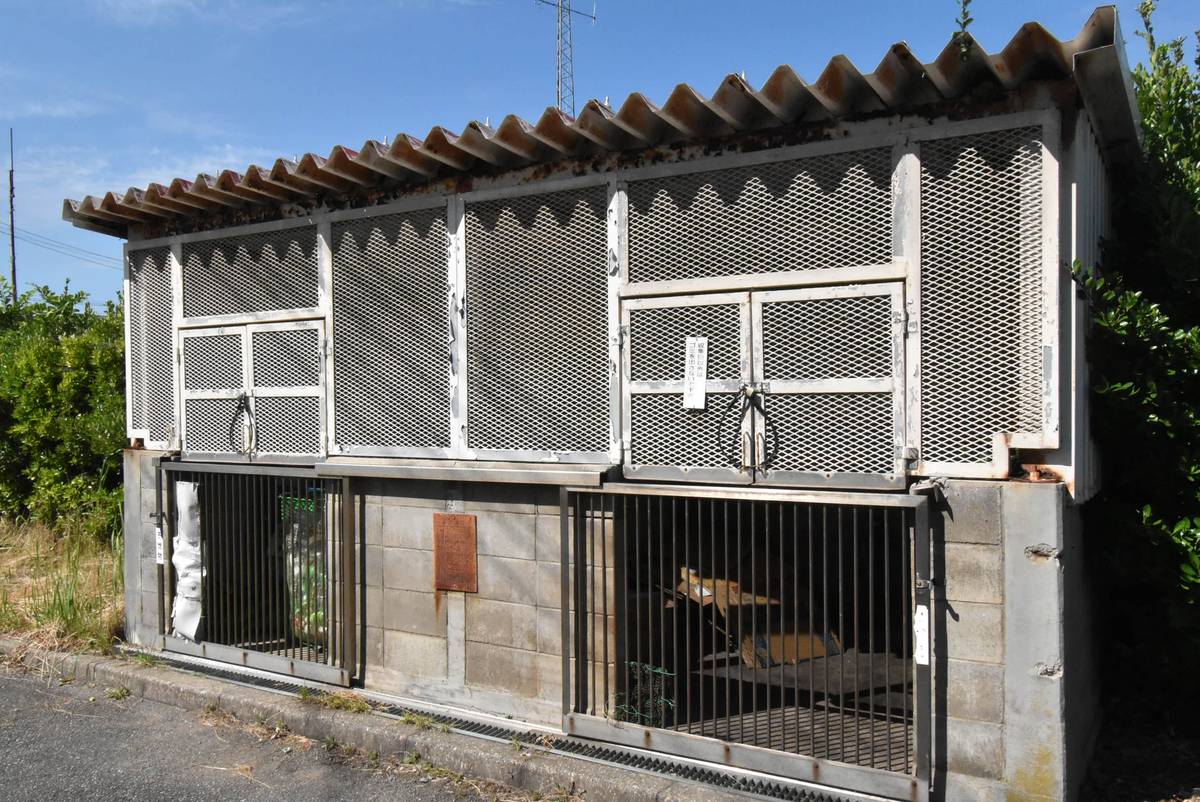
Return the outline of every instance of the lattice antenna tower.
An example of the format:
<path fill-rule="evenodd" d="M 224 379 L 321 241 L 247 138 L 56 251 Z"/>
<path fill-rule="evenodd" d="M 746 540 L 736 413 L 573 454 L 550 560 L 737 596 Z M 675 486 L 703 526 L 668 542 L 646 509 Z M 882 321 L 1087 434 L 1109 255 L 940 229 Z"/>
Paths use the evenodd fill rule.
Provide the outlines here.
<path fill-rule="evenodd" d="M 573 44 L 572 19 L 574 14 L 596 21 L 595 4 L 591 13 L 572 9 L 571 0 L 535 0 L 535 2 L 555 8 L 557 16 L 556 29 L 556 105 L 561 111 L 574 117 L 575 113 L 573 62 Z"/>

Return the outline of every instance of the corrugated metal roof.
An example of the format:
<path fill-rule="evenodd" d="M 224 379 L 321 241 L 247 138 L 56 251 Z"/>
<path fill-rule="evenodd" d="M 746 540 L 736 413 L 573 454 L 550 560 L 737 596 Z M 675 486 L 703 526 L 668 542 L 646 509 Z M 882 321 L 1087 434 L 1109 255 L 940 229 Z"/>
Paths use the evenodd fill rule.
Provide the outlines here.
<path fill-rule="evenodd" d="M 1025 23 L 1000 53 L 988 54 L 969 36 L 962 42 L 952 39 L 933 62 L 923 65 L 903 42 L 893 45 L 872 73 L 863 75 L 845 55 L 834 56 L 815 82 L 806 82 L 789 67 L 780 65 L 757 91 L 738 75 L 728 74 L 710 98 L 681 83 L 660 107 L 640 93 L 631 93 L 617 111 L 593 98 L 575 119 L 549 107 L 535 124 L 510 114 L 496 127 L 474 121 L 459 134 L 438 126 L 422 139 L 400 132 L 389 145 L 370 139 L 355 150 L 338 144 L 326 157 L 309 152 L 296 162 L 280 158 L 270 167 L 251 165 L 242 171 L 226 170 L 215 176 L 206 174 L 64 202 L 63 217 L 76 225 L 124 237 L 129 225 L 173 221 L 183 224 L 243 207 L 308 202 L 327 197 L 351 195 L 380 187 L 415 187 L 458 175 L 515 168 L 591 155 L 718 138 L 740 133 L 915 111 L 976 94 L 983 87 L 1009 91 L 1031 82 L 1071 78 L 1083 83 L 1082 57 L 1104 55 L 1090 62 L 1108 86 L 1091 94 L 1113 106 L 1111 81 L 1124 78 L 1121 95 L 1131 92 L 1114 6 L 1097 8 L 1074 39 L 1059 41 L 1037 22 Z M 1115 139 L 1137 138 L 1136 123 L 1117 103 Z"/>

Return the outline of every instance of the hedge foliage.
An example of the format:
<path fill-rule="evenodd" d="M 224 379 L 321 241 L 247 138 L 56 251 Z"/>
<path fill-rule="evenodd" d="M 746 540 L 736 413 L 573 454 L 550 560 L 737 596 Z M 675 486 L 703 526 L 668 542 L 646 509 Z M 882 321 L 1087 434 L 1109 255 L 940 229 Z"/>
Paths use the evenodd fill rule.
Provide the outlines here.
<path fill-rule="evenodd" d="M 63 534 L 82 532 L 113 538 L 119 535 L 121 502 L 121 450 L 124 444 L 124 380 L 123 325 L 120 306 L 110 301 L 97 310 L 83 293 L 64 288 L 60 293 L 44 286 L 32 289 L 0 308 L 0 514 L 11 521 L 30 520 L 40 522 Z M 10 297 L 11 289 L 0 280 L 0 297 Z"/>

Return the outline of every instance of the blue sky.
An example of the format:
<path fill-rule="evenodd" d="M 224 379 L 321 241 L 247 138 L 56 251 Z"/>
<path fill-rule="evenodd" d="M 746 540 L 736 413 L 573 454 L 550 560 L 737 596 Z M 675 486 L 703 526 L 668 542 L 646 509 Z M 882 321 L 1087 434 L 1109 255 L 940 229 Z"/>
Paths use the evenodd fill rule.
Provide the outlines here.
<path fill-rule="evenodd" d="M 314 151 L 325 155 L 334 143 L 357 147 L 365 138 L 391 139 L 399 130 L 422 136 L 435 124 L 458 130 L 468 121 L 516 113 L 533 120 L 554 100 L 554 11 L 531 0 L 378 0 L 368 3 L 266 0 L 0 0 L 0 126 L 16 128 L 17 232 L 24 238 L 48 237 L 96 253 L 95 261 L 117 265 L 120 241 L 77 229 L 60 219 L 62 199 L 234 168 Z M 598 23 L 576 20 L 576 101 L 609 97 L 615 107 L 632 90 L 661 103 L 679 81 L 709 95 L 727 72 L 743 72 L 757 86 L 781 63 L 789 63 L 806 79 L 816 79 L 831 55 L 844 52 L 865 72 L 872 70 L 890 44 L 903 39 L 923 61 L 933 60 L 953 31 L 958 4 L 952 0 L 801 2 L 710 2 L 706 0 L 597 0 Z M 975 0 L 973 33 L 989 51 L 1000 50 L 1023 21 L 1038 19 L 1060 38 L 1074 37 L 1094 6 L 1082 1 Z M 121 272 L 18 241 L 18 284 L 69 282 L 100 300 L 117 296 Z M 1190 54 L 1200 14 L 1195 0 L 1163 0 L 1155 22 L 1159 37 L 1186 36 Z M 1142 59 L 1135 2 L 1118 4 L 1132 62 Z M 7 243 L 0 264 L 8 273 Z"/>

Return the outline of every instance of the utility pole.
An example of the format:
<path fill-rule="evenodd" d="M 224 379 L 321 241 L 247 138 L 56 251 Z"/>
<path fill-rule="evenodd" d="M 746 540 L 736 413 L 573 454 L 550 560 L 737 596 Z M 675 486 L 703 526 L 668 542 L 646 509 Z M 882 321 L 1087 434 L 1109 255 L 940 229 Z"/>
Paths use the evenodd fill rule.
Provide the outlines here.
<path fill-rule="evenodd" d="M 10 168 L 8 172 L 9 184 L 9 202 L 10 222 L 9 226 L 10 240 L 10 256 L 12 291 L 12 301 L 14 308 L 18 301 L 15 242 L 15 211 L 14 165 L 13 130 L 10 126 Z"/>
<path fill-rule="evenodd" d="M 596 22 L 595 8 L 589 13 L 572 9 L 570 0 L 534 0 L 538 3 L 554 7 L 557 13 L 556 38 L 556 105 L 561 111 L 574 117 L 575 113 L 574 83 L 573 76 L 573 48 L 572 15 L 577 14 Z"/>

